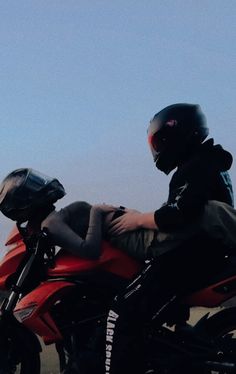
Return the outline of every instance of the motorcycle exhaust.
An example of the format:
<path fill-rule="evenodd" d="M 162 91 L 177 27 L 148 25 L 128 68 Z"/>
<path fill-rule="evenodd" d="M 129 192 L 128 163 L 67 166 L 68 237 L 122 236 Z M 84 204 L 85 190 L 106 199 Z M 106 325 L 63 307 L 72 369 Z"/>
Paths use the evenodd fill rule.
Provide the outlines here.
<path fill-rule="evenodd" d="M 236 365 L 236 364 L 232 363 L 223 362 L 209 361 L 205 361 L 205 365 L 210 368 L 208 369 L 215 370 L 219 370 L 219 371 L 223 370 L 227 370 L 227 372 L 231 371 L 235 373 Z"/>

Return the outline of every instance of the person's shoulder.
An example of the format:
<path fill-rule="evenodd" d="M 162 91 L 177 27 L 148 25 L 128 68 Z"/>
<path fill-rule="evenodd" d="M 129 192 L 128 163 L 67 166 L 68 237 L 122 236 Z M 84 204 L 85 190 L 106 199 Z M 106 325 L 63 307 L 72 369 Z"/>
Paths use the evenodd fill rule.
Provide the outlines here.
<path fill-rule="evenodd" d="M 84 201 L 76 201 L 72 203 L 71 203 L 63 208 L 61 209 L 59 213 L 65 217 L 67 217 L 76 214 L 84 214 L 88 212 L 90 212 L 91 206 L 88 202 Z"/>
<path fill-rule="evenodd" d="M 71 219 L 77 215 L 80 215 L 89 214 L 91 207 L 91 205 L 85 201 L 76 201 L 62 208 L 58 211 L 55 210 L 49 214 L 43 222 L 45 226 L 53 225 L 60 222 L 64 222 L 68 223 Z"/>
<path fill-rule="evenodd" d="M 61 220 L 61 219 L 60 215 L 58 211 L 55 210 L 53 211 L 42 221 L 41 226 L 42 227 L 50 228 L 50 227 L 54 225 L 59 221 Z"/>
<path fill-rule="evenodd" d="M 84 209 L 89 209 L 91 208 L 91 204 L 87 203 L 89 202 L 83 201 L 77 201 L 70 203 L 70 204 L 63 208 L 61 209 L 63 210 L 67 210 Z"/>

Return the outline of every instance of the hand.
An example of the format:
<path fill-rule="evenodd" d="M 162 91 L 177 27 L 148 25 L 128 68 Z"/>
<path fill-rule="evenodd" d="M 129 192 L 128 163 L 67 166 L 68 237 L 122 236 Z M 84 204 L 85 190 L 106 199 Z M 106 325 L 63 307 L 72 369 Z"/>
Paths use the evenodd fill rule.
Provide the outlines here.
<path fill-rule="evenodd" d="M 139 223 L 141 213 L 134 210 L 128 210 L 125 214 L 117 218 L 110 223 L 108 231 L 110 235 L 119 235 L 124 233 L 124 232 L 136 230 L 136 229 L 140 228 Z"/>

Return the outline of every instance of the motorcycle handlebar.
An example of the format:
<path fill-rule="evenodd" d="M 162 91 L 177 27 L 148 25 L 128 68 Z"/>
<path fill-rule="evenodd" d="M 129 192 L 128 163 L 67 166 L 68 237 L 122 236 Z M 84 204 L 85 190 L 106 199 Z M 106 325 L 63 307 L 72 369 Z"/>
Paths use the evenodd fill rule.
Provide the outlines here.
<path fill-rule="evenodd" d="M 28 228 L 27 225 L 23 224 L 17 223 L 17 227 L 21 235 L 27 251 L 32 252 L 37 252 L 46 254 L 46 255 L 48 259 L 52 259 L 54 257 L 55 253 L 55 249 L 53 244 L 50 238 L 50 233 L 49 233 L 47 228 L 44 228 L 39 231 L 35 231 L 31 229 Z"/>

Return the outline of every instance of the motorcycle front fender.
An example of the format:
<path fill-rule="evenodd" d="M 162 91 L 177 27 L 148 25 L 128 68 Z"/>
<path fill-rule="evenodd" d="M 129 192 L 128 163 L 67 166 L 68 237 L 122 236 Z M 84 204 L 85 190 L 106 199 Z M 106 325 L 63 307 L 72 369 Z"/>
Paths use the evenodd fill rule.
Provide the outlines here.
<path fill-rule="evenodd" d="M 74 283 L 62 280 L 56 280 L 54 281 L 46 281 L 42 283 L 34 290 L 21 299 L 14 310 L 14 315 L 28 329 L 41 337 L 46 345 L 56 342 L 63 339 L 62 335 L 51 314 L 51 310 L 55 304 L 61 300 L 65 295 L 76 287 Z"/>

